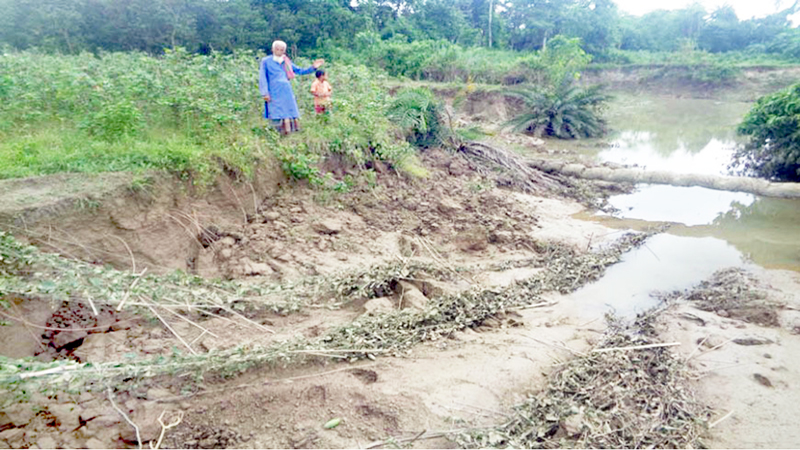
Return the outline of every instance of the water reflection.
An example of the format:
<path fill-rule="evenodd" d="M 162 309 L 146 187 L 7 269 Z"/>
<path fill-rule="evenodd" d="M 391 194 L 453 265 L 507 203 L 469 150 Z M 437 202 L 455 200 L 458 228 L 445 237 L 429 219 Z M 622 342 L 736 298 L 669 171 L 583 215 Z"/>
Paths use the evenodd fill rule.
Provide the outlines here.
<path fill-rule="evenodd" d="M 610 197 L 609 204 L 620 211 L 614 215 L 623 218 L 643 220 L 657 222 L 676 222 L 691 226 L 710 224 L 720 216 L 729 213 L 733 204 L 750 205 L 757 199 L 753 194 L 712 190 L 699 187 L 676 187 L 665 185 L 640 185 L 635 193 Z"/>
<path fill-rule="evenodd" d="M 612 227 L 646 229 L 654 222 L 679 223 L 667 232 L 673 237 L 721 239 L 735 247 L 740 254 L 765 267 L 800 270 L 800 200 L 763 198 L 748 194 L 712 190 L 698 187 L 683 187 L 643 185 L 634 194 L 611 197 L 610 204 L 620 210 L 613 216 L 592 217 Z M 688 173 L 717 174 L 725 170 L 736 141 L 735 128 L 752 104 L 741 102 L 723 102 L 711 100 L 622 95 L 610 105 L 607 117 L 611 128 L 617 130 L 606 139 L 567 144 L 585 154 L 604 161 L 644 166 L 648 169 Z M 727 256 L 730 246 L 690 248 L 681 244 L 679 248 L 690 258 L 712 258 L 707 252 L 721 251 Z M 636 277 L 631 275 L 630 280 L 635 283 Z"/>
<path fill-rule="evenodd" d="M 598 220 L 611 227 L 623 229 L 631 228 L 646 229 L 654 222 L 670 222 L 679 224 L 669 229 L 668 234 L 687 237 L 712 237 L 724 240 L 734 246 L 745 256 L 761 266 L 772 268 L 780 268 L 800 271 L 800 200 L 758 197 L 750 194 L 720 191 L 696 187 L 690 188 L 652 185 L 643 187 L 634 194 L 611 197 L 610 203 L 620 210 L 612 216 L 600 214 L 593 216 L 593 220 Z"/>
<path fill-rule="evenodd" d="M 665 152 L 656 147 L 652 133 L 627 131 L 619 134 L 617 138 L 612 141 L 612 147 L 601 151 L 596 156 L 601 161 L 629 165 L 636 165 L 646 169 L 684 173 L 692 173 L 721 175 L 727 173 L 727 167 L 731 160 L 736 144 L 733 140 L 722 141 L 712 138 L 699 151 L 693 152 L 681 141 L 673 143 L 669 152 Z"/>
<path fill-rule="evenodd" d="M 612 132 L 605 140 L 593 140 L 559 145 L 603 161 L 643 166 L 650 170 L 662 170 L 686 173 L 720 174 L 726 171 L 738 139 L 734 129 L 752 105 L 744 102 L 726 102 L 704 99 L 687 99 L 664 97 L 630 96 L 622 94 L 617 96 L 610 106 L 606 117 Z M 559 147 L 558 143 L 552 142 L 554 147 Z"/>
<path fill-rule="evenodd" d="M 580 304 L 582 313 L 588 318 L 597 317 L 610 309 L 620 316 L 629 316 L 655 306 L 659 302 L 650 295 L 655 291 L 670 291 L 686 289 L 708 278 L 716 271 L 724 268 L 745 265 L 743 255 L 735 248 L 722 240 L 709 237 L 683 237 L 666 234 L 660 234 L 648 240 L 646 245 L 625 254 L 620 262 L 610 267 L 601 279 L 571 294 L 567 298 Z"/>
<path fill-rule="evenodd" d="M 800 208 L 800 200 L 757 197 L 753 203 L 733 203 L 727 211 L 718 215 L 710 225 L 683 229 L 676 229 L 673 233 L 688 236 L 714 236 L 726 240 L 759 265 L 800 271 Z"/>

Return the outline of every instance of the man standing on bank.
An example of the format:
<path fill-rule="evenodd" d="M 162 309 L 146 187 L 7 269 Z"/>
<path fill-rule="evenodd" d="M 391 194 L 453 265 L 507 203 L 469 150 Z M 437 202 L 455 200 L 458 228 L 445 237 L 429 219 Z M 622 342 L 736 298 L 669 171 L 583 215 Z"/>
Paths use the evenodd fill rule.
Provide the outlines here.
<path fill-rule="evenodd" d="M 280 132 L 285 135 L 299 130 L 299 120 L 300 116 L 296 100 L 292 89 L 291 80 L 297 75 L 305 75 L 313 73 L 324 64 L 324 60 L 318 59 L 313 62 L 312 67 L 302 69 L 293 64 L 285 54 L 287 46 L 285 42 L 279 40 L 272 43 L 272 54 L 262 59 L 260 64 L 259 79 L 259 89 L 265 103 L 265 118 L 271 121 L 272 125 Z"/>

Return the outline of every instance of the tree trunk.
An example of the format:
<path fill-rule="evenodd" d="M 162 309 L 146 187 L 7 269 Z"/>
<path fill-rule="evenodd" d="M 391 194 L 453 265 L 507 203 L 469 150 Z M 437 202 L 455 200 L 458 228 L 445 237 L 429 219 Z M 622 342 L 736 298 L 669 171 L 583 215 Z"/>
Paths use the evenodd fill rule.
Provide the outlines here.
<path fill-rule="evenodd" d="M 684 174 L 660 171 L 648 171 L 640 169 L 600 167 L 588 167 L 581 164 L 570 164 L 562 161 L 542 160 L 527 160 L 528 166 L 549 173 L 594 180 L 600 180 L 612 182 L 659 184 L 686 187 L 696 186 L 725 191 L 744 192 L 769 197 L 792 198 L 800 198 L 800 183 L 779 183 L 757 178 L 694 174 Z"/>
<path fill-rule="evenodd" d="M 493 43 L 492 34 L 492 26 L 493 12 L 494 0 L 490 0 L 489 2 L 489 6 L 488 29 L 488 48 L 492 48 Z"/>

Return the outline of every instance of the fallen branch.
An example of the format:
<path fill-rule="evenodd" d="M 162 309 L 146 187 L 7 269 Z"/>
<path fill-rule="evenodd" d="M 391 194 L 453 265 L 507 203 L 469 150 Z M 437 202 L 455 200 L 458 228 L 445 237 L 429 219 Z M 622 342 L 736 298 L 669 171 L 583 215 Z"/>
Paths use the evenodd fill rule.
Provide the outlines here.
<path fill-rule="evenodd" d="M 185 317 L 180 314 L 169 309 L 163 305 L 157 305 L 166 311 L 178 317 L 188 323 L 201 330 L 203 334 L 208 334 L 216 338 L 219 338 L 219 336 L 204 327 Z"/>
<path fill-rule="evenodd" d="M 188 349 L 192 354 L 197 355 L 197 353 L 178 333 L 171 327 L 167 321 L 163 319 L 153 307 L 148 304 L 149 309 L 165 326 L 184 346 Z"/>
<path fill-rule="evenodd" d="M 133 289 L 138 282 L 147 271 L 146 267 L 137 277 L 131 284 L 123 297 L 121 301 L 118 305 L 116 311 L 119 312 L 123 307 L 125 303 L 129 297 Z"/>
<path fill-rule="evenodd" d="M 711 336 L 707 334 L 692 352 L 686 359 L 685 362 L 687 362 L 693 357 L 695 353 L 697 353 L 702 346 L 708 339 Z"/>
<path fill-rule="evenodd" d="M 692 358 L 697 357 L 700 357 L 707 354 L 712 352 L 725 345 L 731 342 L 735 339 L 730 339 L 726 341 L 713 347 L 708 350 L 692 356 Z M 691 358 L 687 358 L 686 362 L 688 362 Z"/>
<path fill-rule="evenodd" d="M 305 350 L 295 350 L 289 351 L 286 353 L 352 353 L 387 353 L 392 350 L 384 349 L 367 348 L 365 349 L 323 349 L 311 350 L 313 349 Z"/>
<path fill-rule="evenodd" d="M 559 302 L 554 300 L 549 302 L 543 302 L 511 308 L 508 308 L 509 311 L 515 311 L 540 308 L 552 306 L 556 305 Z"/>
<path fill-rule="evenodd" d="M 56 374 L 85 368 L 86 364 L 79 364 L 72 366 L 62 366 L 58 367 L 35 372 L 25 373 L 19 375 L 19 378 L 22 379 L 35 378 L 43 376 Z"/>
<path fill-rule="evenodd" d="M 115 235 L 111 234 L 108 235 L 120 241 L 125 247 L 131 259 L 131 262 L 132 266 L 131 271 L 136 274 L 136 267 L 135 258 L 131 249 L 125 240 Z"/>
<path fill-rule="evenodd" d="M 529 336 L 524 336 L 530 339 L 541 344 L 568 351 L 569 352 L 575 355 L 583 357 L 587 356 L 586 354 L 576 350 L 572 349 L 564 344 L 558 343 L 552 343 L 540 340 L 536 338 Z"/>
<path fill-rule="evenodd" d="M 368 450 L 377 448 L 394 443 L 402 444 L 403 443 L 410 443 L 419 440 L 423 440 L 434 439 L 447 436 L 449 434 L 458 433 L 466 431 L 472 431 L 484 428 L 463 428 L 461 429 L 457 429 L 434 432 L 429 434 L 428 435 L 426 429 L 412 437 L 396 439 L 392 438 L 382 441 L 376 441 L 364 448 Z"/>
<path fill-rule="evenodd" d="M 275 334 L 275 331 L 268 328 L 258 323 L 253 321 L 234 311 L 230 308 L 224 306 L 220 306 L 220 308 L 232 315 L 233 315 L 258 328 L 271 334 Z"/>

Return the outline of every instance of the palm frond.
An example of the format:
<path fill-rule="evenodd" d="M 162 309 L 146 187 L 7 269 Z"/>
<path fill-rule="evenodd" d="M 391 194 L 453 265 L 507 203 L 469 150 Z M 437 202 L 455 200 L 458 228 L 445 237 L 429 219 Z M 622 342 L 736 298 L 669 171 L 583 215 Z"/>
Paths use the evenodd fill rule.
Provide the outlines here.
<path fill-rule="evenodd" d="M 508 94 L 523 101 L 526 111 L 508 121 L 507 125 L 515 131 L 529 132 L 538 135 L 544 134 L 564 139 L 574 139 L 601 136 L 606 132 L 605 122 L 601 115 L 602 109 L 610 97 L 602 91 L 602 86 L 580 87 L 571 82 L 566 82 L 548 91 L 514 90 Z"/>
<path fill-rule="evenodd" d="M 398 92 L 391 106 L 387 112 L 388 117 L 408 133 L 409 141 L 421 147 L 427 147 L 435 145 L 440 145 L 447 139 L 448 135 L 446 128 L 443 107 L 428 88 L 411 88 Z"/>

